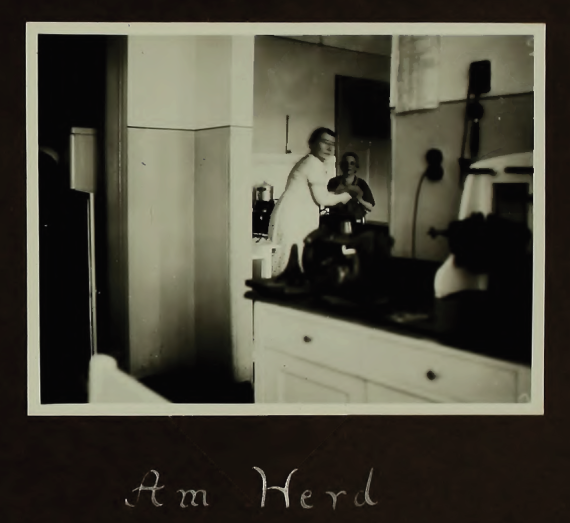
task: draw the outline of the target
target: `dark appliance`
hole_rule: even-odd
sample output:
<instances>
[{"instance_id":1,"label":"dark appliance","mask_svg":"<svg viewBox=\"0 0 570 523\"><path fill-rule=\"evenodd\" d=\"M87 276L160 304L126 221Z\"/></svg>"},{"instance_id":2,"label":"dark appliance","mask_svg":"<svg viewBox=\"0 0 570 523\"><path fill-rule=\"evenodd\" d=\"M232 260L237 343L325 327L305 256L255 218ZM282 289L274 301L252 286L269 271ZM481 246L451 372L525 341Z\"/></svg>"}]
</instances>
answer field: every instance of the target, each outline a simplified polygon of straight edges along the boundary
<instances>
[{"instance_id":1,"label":"dark appliance","mask_svg":"<svg viewBox=\"0 0 570 523\"><path fill-rule=\"evenodd\" d=\"M272 197L272 188L268 185L255 188L256 194L254 205L252 211L252 231L254 236L267 236L271 214L275 206L275 203Z\"/></svg>"},{"instance_id":2,"label":"dark appliance","mask_svg":"<svg viewBox=\"0 0 570 523\"><path fill-rule=\"evenodd\" d=\"M344 221L338 230L322 227L316 230L305 239L303 254L303 269L312 289L321 296L333 296L353 302L373 301L384 300L387 296L386 271L382 269L389 262L393 239L373 230L362 230L354 234L351 221Z\"/></svg>"},{"instance_id":3,"label":"dark appliance","mask_svg":"<svg viewBox=\"0 0 570 523\"><path fill-rule=\"evenodd\" d=\"M516 353L530 352L532 336L532 283L533 277L532 254L528 252L528 245L531 240L531 233L526 223L493 214L474 213L467 218L451 222L445 231L431 231L432 236L446 236L456 267L475 275L487 275L488 281L486 290L465 289L435 300L435 313L439 328L451 339L468 337L475 344L494 344Z\"/></svg>"}]
</instances>

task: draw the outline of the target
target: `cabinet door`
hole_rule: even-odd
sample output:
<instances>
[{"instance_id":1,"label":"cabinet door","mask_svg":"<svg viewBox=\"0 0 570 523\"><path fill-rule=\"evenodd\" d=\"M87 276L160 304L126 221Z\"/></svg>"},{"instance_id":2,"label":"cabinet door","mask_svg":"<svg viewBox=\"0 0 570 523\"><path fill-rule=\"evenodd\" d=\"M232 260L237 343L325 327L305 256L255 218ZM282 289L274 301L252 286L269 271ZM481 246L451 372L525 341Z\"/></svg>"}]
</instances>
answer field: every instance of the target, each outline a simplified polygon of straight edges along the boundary
<instances>
[{"instance_id":1,"label":"cabinet door","mask_svg":"<svg viewBox=\"0 0 570 523\"><path fill-rule=\"evenodd\" d=\"M309 361L316 365L324 365L340 373L358 377L369 382L382 384L400 391L409 391L417 396L432 398L438 402L453 403L513 403L517 397L517 371L514 367L445 347L434 342L413 338L285 308L256 303L256 311L261 313L256 319L256 336L260 350L274 350L292 357Z\"/></svg>"},{"instance_id":2,"label":"cabinet door","mask_svg":"<svg viewBox=\"0 0 570 523\"><path fill-rule=\"evenodd\" d=\"M424 403L433 403L431 400L402 391L397 390L377 383L368 382L366 385L367 403L374 404L390 403L395 404Z\"/></svg>"},{"instance_id":3,"label":"cabinet door","mask_svg":"<svg viewBox=\"0 0 570 523\"><path fill-rule=\"evenodd\" d=\"M274 351L266 350L261 360L260 379L256 381L256 402L273 403L303 403L308 404L331 403L335 404L352 403L366 403L366 388L365 381L315 364Z\"/></svg>"}]
</instances>

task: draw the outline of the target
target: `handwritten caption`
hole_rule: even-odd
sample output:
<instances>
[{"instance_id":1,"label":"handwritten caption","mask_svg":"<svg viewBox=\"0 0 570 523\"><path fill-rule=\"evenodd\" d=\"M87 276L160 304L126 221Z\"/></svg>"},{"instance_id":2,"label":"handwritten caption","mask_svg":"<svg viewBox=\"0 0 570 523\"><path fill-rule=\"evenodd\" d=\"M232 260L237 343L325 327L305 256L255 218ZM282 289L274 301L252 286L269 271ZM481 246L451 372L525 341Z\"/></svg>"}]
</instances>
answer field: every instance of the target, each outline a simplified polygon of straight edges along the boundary
<instances>
[{"instance_id":1,"label":"handwritten caption","mask_svg":"<svg viewBox=\"0 0 570 523\"><path fill-rule=\"evenodd\" d=\"M126 506L134 508L139 501L143 492L149 492L152 504L156 507L164 506L157 498L157 493L165 488L165 484L159 486L160 476L156 470L149 470L144 476L139 486L131 492L137 492L136 500L132 503L127 499L124 500ZM289 492L292 476L298 469L291 471L286 480L284 487L276 486L268 486L265 472L259 467L252 468L260 474L262 482L260 506L265 508L267 491L274 490L281 492L284 498L285 507L290 508L290 499ZM206 489L189 490L179 489L176 491L180 496L180 508L197 507L209 507ZM370 492L374 468L371 468L368 477L365 489L357 492L353 500L354 506L360 508L366 505L373 506L379 503L371 499ZM315 505L308 502L314 493L310 490L305 490L300 497L299 503L303 509L312 509ZM344 489L337 492L329 491L324 491L331 499L332 509L336 510L339 497L348 495ZM154 476L154 485L145 485L150 474Z\"/></svg>"}]
</instances>

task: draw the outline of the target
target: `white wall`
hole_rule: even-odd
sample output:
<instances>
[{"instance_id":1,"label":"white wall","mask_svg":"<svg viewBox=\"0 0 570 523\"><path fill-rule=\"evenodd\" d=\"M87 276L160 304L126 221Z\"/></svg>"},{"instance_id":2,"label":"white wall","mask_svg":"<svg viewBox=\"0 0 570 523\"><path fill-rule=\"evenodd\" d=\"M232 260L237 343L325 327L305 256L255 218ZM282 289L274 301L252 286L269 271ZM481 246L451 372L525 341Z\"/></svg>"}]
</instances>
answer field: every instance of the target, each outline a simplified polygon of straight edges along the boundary
<instances>
[{"instance_id":1,"label":"white wall","mask_svg":"<svg viewBox=\"0 0 570 523\"><path fill-rule=\"evenodd\" d=\"M128 36L128 102L127 117L129 127L179 129L195 129L196 106L194 102L197 78L195 72L197 60L197 46L196 37L188 36L165 37L161 36Z\"/></svg>"},{"instance_id":2,"label":"white wall","mask_svg":"<svg viewBox=\"0 0 570 523\"><path fill-rule=\"evenodd\" d=\"M194 288L194 142L196 45L195 37L135 37L128 37L127 83L128 169L127 177L129 336L131 372L137 376L145 376L184 364L191 364L196 358L194 312L195 305Z\"/></svg>"},{"instance_id":3,"label":"white wall","mask_svg":"<svg viewBox=\"0 0 570 523\"><path fill-rule=\"evenodd\" d=\"M182 364L191 364L195 356L194 327L194 175L192 167L194 163L194 132L135 128L129 130L128 145L129 168L128 173L128 212L129 294L131 366L136 375L143 375Z\"/></svg>"},{"instance_id":4,"label":"white wall","mask_svg":"<svg viewBox=\"0 0 570 523\"><path fill-rule=\"evenodd\" d=\"M534 62L532 37L516 36L441 36L439 97L440 101L464 100L466 96L467 85L465 80L471 61L491 60L491 91L484 96L497 96L501 95L532 92L534 88Z\"/></svg>"},{"instance_id":5,"label":"white wall","mask_svg":"<svg viewBox=\"0 0 570 523\"><path fill-rule=\"evenodd\" d=\"M232 46L232 37L216 36L200 37L197 42L196 53L196 68L195 73L196 91L194 95L194 101L195 115L194 128L199 129L228 125L231 108L231 91L232 87L230 79L231 72Z\"/></svg>"},{"instance_id":6,"label":"white wall","mask_svg":"<svg viewBox=\"0 0 570 523\"><path fill-rule=\"evenodd\" d=\"M342 75L388 82L390 78L390 57L349 51L280 38L258 36L255 40L253 164L252 169L252 185L266 181L276 188L275 196L279 197L291 167L296 163L291 158L298 159L308 152L307 140L314 129L321 126L335 128L335 75ZM374 220L388 221L388 192L389 174L384 156L386 148L380 148L377 156L371 150L370 183L377 201ZM285 155L286 135L286 115L290 115L289 130L289 143L290 155Z\"/></svg>"},{"instance_id":7,"label":"white wall","mask_svg":"<svg viewBox=\"0 0 570 523\"><path fill-rule=\"evenodd\" d=\"M251 277L251 208L250 204L251 142L253 119L253 77L254 43L253 37L201 37L199 41L198 94L196 105L198 112L196 138L196 205L195 209L196 237L196 328L199 357L204 364L225 367L231 364L238 380L252 379L252 303L243 297L246 291L245 280Z\"/></svg>"},{"instance_id":8,"label":"white wall","mask_svg":"<svg viewBox=\"0 0 570 523\"><path fill-rule=\"evenodd\" d=\"M391 53L391 43L392 37L389 35L324 35L320 36L316 35L309 35L305 36L286 36L289 38L310 43L318 44L322 42L323 45L329 46L335 48L355 51L365 53L376 54L390 57Z\"/></svg>"},{"instance_id":9,"label":"white wall","mask_svg":"<svg viewBox=\"0 0 570 523\"><path fill-rule=\"evenodd\" d=\"M238 364L238 354L251 361L251 302L244 300L245 281L251 274L251 224L249 186L253 96L253 37L129 37L127 114L128 118L128 180L129 312L131 372L139 377L191 362L210 362L242 369L240 377L251 377L251 364Z\"/></svg>"},{"instance_id":10,"label":"white wall","mask_svg":"<svg viewBox=\"0 0 570 523\"><path fill-rule=\"evenodd\" d=\"M229 277L229 182L227 173L230 151L228 144L230 131L227 127L196 131L195 196L195 206L193 220L195 227L195 255L196 273L195 290L196 308L195 312L197 343L201 364L220 365L231 355L230 311L231 303Z\"/></svg>"},{"instance_id":11,"label":"white wall","mask_svg":"<svg viewBox=\"0 0 570 523\"><path fill-rule=\"evenodd\" d=\"M289 147L293 154L305 154L307 150L307 140L311 132L318 127L323 126L334 129L335 119L335 74L382 81L389 81L390 73L390 57L378 56L330 48L284 39L260 36L255 41L254 99L254 130L253 143L254 153L271 154L281 154L285 152L285 116L290 114Z\"/></svg>"},{"instance_id":12,"label":"white wall","mask_svg":"<svg viewBox=\"0 0 570 523\"><path fill-rule=\"evenodd\" d=\"M427 181L423 185L418 211L417 240L417 256L424 259L444 260L448 253L447 242L442 237L434 241L426 234L431 226L442 230L457 217L461 195L458 162L460 156L469 64L476 60L491 59L492 89L488 96L500 97L481 101L486 111L481 123L481 136L480 155L500 155L533 150L533 95L528 93L533 91L533 59L527 38L519 36L441 36L439 95L441 103L438 109L393 115L393 147L392 202L390 229L395 241L393 253L399 256L411 256L411 245L413 205L418 182L425 169L425 154L429 148L437 148L443 151L445 175L442 181L435 183ZM501 98L504 95L517 95Z\"/></svg>"}]
</instances>

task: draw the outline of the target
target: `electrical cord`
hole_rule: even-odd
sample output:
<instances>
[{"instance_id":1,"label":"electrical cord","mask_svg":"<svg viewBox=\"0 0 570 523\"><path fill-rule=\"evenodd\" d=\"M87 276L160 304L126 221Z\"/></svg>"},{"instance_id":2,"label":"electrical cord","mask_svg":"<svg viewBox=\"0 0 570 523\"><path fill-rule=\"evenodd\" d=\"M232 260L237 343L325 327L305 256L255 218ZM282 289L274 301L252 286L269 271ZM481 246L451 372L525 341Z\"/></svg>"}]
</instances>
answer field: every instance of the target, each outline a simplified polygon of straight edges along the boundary
<instances>
[{"instance_id":1,"label":"electrical cord","mask_svg":"<svg viewBox=\"0 0 570 523\"><path fill-rule=\"evenodd\" d=\"M412 259L416 259L416 237L417 217L419 198L420 193L423 181L427 177L425 172L420 178L417 188L415 198L414 209L413 213L412 234Z\"/></svg>"},{"instance_id":2,"label":"electrical cord","mask_svg":"<svg viewBox=\"0 0 570 523\"><path fill-rule=\"evenodd\" d=\"M470 102L470 90L468 87L466 102L466 106L464 116L464 125L462 141L461 152L461 159L463 159L465 155L466 143L467 145L468 125L469 119L467 107Z\"/></svg>"}]
</instances>

